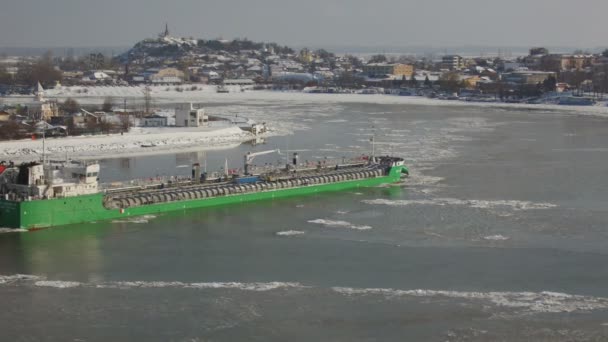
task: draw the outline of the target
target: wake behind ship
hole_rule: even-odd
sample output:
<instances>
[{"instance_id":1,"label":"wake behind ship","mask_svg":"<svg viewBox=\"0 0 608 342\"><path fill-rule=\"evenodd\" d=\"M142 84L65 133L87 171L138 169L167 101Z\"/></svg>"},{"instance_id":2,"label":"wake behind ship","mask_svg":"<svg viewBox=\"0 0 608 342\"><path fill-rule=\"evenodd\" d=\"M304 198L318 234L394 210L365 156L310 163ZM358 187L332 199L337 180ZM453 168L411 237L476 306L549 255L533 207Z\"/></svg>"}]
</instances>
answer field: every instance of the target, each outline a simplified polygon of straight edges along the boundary
<instances>
[{"instance_id":1,"label":"wake behind ship","mask_svg":"<svg viewBox=\"0 0 608 342\"><path fill-rule=\"evenodd\" d=\"M230 175L226 167L223 174L202 172L199 163L193 166L191 178L183 181L149 184L137 186L105 187L99 184L100 164L77 161L51 161L26 163L19 165L0 165L0 225L4 227L28 229L37 229L55 226L144 215L268 199L311 194L329 191L337 191L360 187L366 187L398 182L408 171L401 157L367 157L339 163L324 161L311 165L298 163L298 155L294 153L293 162L280 168L257 168L252 165L253 158L258 155L270 153L276 151L266 151L245 155L244 173Z\"/></svg>"}]
</instances>

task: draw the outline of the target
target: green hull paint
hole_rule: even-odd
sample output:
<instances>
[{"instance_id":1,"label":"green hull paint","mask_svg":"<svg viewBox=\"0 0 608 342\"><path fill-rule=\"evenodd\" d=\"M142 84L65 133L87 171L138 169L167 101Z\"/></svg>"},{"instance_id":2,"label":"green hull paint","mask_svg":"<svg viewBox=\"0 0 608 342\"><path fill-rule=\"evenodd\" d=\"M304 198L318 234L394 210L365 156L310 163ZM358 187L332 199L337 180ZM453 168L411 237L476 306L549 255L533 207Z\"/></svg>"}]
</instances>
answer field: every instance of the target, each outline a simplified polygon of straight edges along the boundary
<instances>
[{"instance_id":1,"label":"green hull paint","mask_svg":"<svg viewBox=\"0 0 608 342\"><path fill-rule=\"evenodd\" d=\"M104 193L57 199L38 200L19 202L0 200L0 225L4 227L28 229L37 229L64 225L161 213L172 211L224 205L269 199L313 194L322 192L337 191L361 187L370 187L399 181L403 170L408 171L403 167L393 167L387 176L324 184L306 186L268 191L239 194L209 198L161 203L125 208L122 212L118 209L106 209L103 205Z\"/></svg>"}]
</instances>

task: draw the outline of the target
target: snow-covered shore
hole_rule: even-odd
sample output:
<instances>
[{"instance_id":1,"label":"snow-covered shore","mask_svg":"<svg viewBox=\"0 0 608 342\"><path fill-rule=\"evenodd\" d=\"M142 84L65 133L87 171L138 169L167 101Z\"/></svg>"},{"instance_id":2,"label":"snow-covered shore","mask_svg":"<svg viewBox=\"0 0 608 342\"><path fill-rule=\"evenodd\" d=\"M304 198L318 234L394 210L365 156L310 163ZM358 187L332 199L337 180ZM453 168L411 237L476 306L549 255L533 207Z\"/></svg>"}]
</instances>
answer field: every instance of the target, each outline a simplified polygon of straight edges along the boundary
<instances>
[{"instance_id":1,"label":"snow-covered shore","mask_svg":"<svg viewBox=\"0 0 608 342\"><path fill-rule=\"evenodd\" d=\"M359 103L405 105L438 106L452 106L496 108L557 111L567 113L589 115L604 116L608 117L608 108L604 102L594 106L568 106L548 104L525 104L494 102L468 102L453 100L441 100L415 96L347 94L329 94L307 93L296 91L256 91L238 86L228 86L230 93L216 93L216 86L204 85L189 85L185 86L150 86L150 92L155 104L164 104L190 102L201 103L257 104L276 103L301 104L319 103L324 104ZM106 97L113 97L119 107L123 99L127 99L129 105L143 102L144 86L120 86L78 87L62 87L46 90L46 97L61 100L71 97L83 104L101 104ZM33 98L26 96L11 96L2 98L5 103L24 103L31 102Z\"/></svg>"},{"instance_id":2,"label":"snow-covered shore","mask_svg":"<svg viewBox=\"0 0 608 342\"><path fill-rule=\"evenodd\" d=\"M362 103L386 105L437 106L456 106L479 109L489 108L498 115L504 111L498 109L548 112L564 115L584 115L608 117L608 108L605 104L593 106L569 106L530 104L484 103L440 100L417 97L385 95L339 94L315 94L299 92L265 91L242 90L237 86L229 87L231 93L217 93L214 86L197 85L195 90L184 90L193 88L183 86L179 92L175 87L157 86L150 89L155 104L167 106L178 103L191 102L216 105L208 107L210 114L229 116L237 115L253 119L260 122L265 121L275 129L270 135L278 135L289 134L298 129L306 129L305 122L313 117L329 117L340 105L348 103ZM165 127L167 128L136 128L126 135L106 135L47 139L47 155L51 158L65 158L66 152L71 158L87 159L98 159L110 157L165 153L227 147L235 146L242 142L254 139L254 136L235 127L219 127L200 129ZM46 90L46 97L60 101L71 96L83 104L100 104L110 95L119 105L121 98L127 98L130 105L143 101L143 87L63 87ZM42 141L21 140L17 141L0 142L0 160L24 161L40 159L42 148ZM5 103L29 103L34 99L26 96L11 96L2 98ZM281 115L276 117L276 111L280 111ZM302 110L302 105L306 105L307 110Z\"/></svg>"},{"instance_id":3,"label":"snow-covered shore","mask_svg":"<svg viewBox=\"0 0 608 342\"><path fill-rule=\"evenodd\" d=\"M87 136L78 136L63 138L46 139L46 156L50 159L63 159L67 154L70 158L87 159L100 159L110 157L165 153L234 147L243 142L255 138L252 134L244 131L234 125L229 127L187 128L174 127L152 128L135 128L130 132L123 135L119 134ZM0 142L0 160L22 161L38 160L42 157L43 145L41 140L25 140L6 141Z\"/></svg>"}]
</instances>

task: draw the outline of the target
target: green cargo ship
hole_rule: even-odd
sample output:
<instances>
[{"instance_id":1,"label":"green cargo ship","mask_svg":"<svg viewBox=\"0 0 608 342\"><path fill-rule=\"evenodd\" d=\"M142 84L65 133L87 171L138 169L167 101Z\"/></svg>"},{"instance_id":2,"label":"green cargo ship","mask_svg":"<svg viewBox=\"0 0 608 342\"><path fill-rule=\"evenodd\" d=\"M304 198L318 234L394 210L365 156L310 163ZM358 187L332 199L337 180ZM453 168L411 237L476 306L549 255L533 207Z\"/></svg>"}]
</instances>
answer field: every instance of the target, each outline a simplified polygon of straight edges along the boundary
<instances>
[{"instance_id":1,"label":"green cargo ship","mask_svg":"<svg viewBox=\"0 0 608 342\"><path fill-rule=\"evenodd\" d=\"M266 168L258 172L251 164L254 156L274 151L245 155L245 172L241 174L229 174L227 168L220 176L201 172L199 164L193 166L192 177L186 180L125 187L103 187L98 184L99 164L69 161L59 162L28 163L17 166L12 165L0 167L0 226L12 228L32 229L161 213L165 212L303 195L365 187L398 182L408 171L402 158L390 157L372 157L349 162L335 163L320 162L315 165L299 165L296 153L293 162L281 168Z\"/></svg>"}]
</instances>

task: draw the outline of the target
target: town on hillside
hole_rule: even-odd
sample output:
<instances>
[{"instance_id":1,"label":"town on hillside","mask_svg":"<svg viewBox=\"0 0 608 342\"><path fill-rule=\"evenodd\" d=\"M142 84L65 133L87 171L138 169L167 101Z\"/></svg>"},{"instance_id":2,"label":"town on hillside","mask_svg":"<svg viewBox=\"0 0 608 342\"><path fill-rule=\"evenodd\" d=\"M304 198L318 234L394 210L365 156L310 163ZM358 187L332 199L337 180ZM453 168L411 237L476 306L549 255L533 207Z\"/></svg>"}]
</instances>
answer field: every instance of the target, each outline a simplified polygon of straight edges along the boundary
<instances>
[{"instance_id":1,"label":"town on hillside","mask_svg":"<svg viewBox=\"0 0 608 342\"><path fill-rule=\"evenodd\" d=\"M464 101L570 105L605 105L604 95L608 90L608 49L601 53L574 51L569 54L556 54L543 47L531 48L528 55L519 57L491 56L464 57L459 55L423 56L406 55L398 56L379 54L366 57L351 55L338 55L323 49L314 50L305 48L298 51L275 43L259 43L244 39L231 40L183 38L172 36L168 26L157 37L140 41L127 51L117 56L107 56L97 52L76 57L70 50L63 56L54 56L50 53L34 58L3 56L0 60L0 139L14 139L42 131L49 135L124 132L134 125L167 126L173 122L151 108L150 86L169 92L191 92L211 87L218 93L251 90L291 90L316 93L388 94L398 96L423 96L429 98ZM119 88L117 96L107 96L101 106L81 106L76 99L69 97L61 101L44 97L50 89L74 88L76 97L101 86ZM141 87L143 107L132 108L120 97L120 88ZM2 103L2 97L23 97L23 103ZM28 100L27 95L35 95L34 100Z\"/></svg>"}]
</instances>

